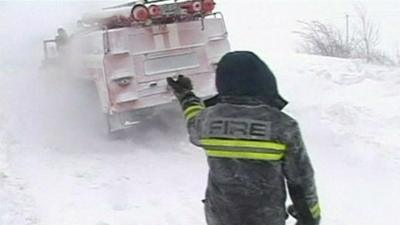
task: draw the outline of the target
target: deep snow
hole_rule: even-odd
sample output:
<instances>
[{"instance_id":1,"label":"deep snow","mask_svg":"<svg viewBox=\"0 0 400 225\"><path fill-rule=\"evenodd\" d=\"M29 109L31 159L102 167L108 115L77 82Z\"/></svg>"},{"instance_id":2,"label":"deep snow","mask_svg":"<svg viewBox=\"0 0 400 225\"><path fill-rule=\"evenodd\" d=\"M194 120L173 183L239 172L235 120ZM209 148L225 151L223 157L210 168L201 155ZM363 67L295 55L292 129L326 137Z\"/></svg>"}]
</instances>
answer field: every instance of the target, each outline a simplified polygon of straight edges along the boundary
<instances>
[{"instance_id":1,"label":"deep snow","mask_svg":"<svg viewBox=\"0 0 400 225\"><path fill-rule=\"evenodd\" d=\"M105 134L105 121L101 114L95 91L91 83L65 74L46 74L38 69L41 55L39 34L26 35L27 40L20 36L9 47L4 40L10 40L10 34L0 33L1 46L0 67L0 225L134 225L138 224L155 225L205 225L201 201L206 184L207 166L203 152L189 144L179 115L171 121L171 116L161 117L131 137L121 140L111 140ZM323 225L369 225L396 224L400 190L400 148L397 143L400 138L400 89L400 68L364 64L361 60L347 60L323 57L290 54L284 46L286 39L280 45L262 44L265 39L278 38L268 32L258 35L257 30L244 24L227 22L234 49L250 49L261 55L276 73L282 94L292 103L284 110L299 120L305 141L316 171L317 186L321 200ZM225 18L234 15L234 6L225 6ZM251 42L239 36L243 30L254 38ZM266 23L273 28L279 24L277 20ZM7 55L5 49L15 49ZM51 12L52 17L56 18L56 12ZM155 126L161 121L163 127ZM285 32L277 33L286 37ZM25 43L21 47L15 43Z\"/></svg>"}]
</instances>

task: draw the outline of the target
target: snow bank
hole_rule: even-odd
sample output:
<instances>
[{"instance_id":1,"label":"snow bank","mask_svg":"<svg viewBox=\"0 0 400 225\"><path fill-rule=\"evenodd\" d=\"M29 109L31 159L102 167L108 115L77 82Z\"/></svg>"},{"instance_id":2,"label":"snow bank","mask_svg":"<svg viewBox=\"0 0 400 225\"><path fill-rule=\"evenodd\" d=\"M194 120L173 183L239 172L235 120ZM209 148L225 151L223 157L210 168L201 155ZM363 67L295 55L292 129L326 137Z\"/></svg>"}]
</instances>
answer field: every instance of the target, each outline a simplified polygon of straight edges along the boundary
<instances>
[{"instance_id":1,"label":"snow bank","mask_svg":"<svg viewBox=\"0 0 400 225\"><path fill-rule=\"evenodd\" d=\"M5 76L9 71L2 72L3 79L0 88L3 110L0 117L2 121L0 132L1 166L2 170L0 198L4 203L0 208L0 221L5 224L15 225L34 224L44 225L57 224L190 224L204 224L201 201L205 185L207 169L204 154L189 144L181 125L168 124L164 131L154 127L124 140L109 140L103 131L105 126L94 91L89 82L66 76L55 76L13 69L13 76ZM299 120L307 146L314 163L323 210L324 224L339 225L377 224L395 219L395 196L399 195L400 161L399 147L395 143L399 138L399 109L398 105L400 93L396 87L399 83L399 69L365 64L357 61L301 55L297 55L284 62L271 60L271 65L278 77L282 94L291 102L286 111ZM376 204L390 207L377 208Z\"/></svg>"},{"instance_id":2,"label":"snow bank","mask_svg":"<svg viewBox=\"0 0 400 225\"><path fill-rule=\"evenodd\" d=\"M398 104L400 100L400 93L398 87L400 69L366 64L359 61L301 55L297 59L293 59L285 67L277 68L281 75L280 79L282 92L288 95L288 99L293 101L287 110L293 115L299 119L308 148L316 169L318 187L321 197L321 203L323 210L324 224L347 224L351 225L360 224L382 224L397 220L395 210L400 206L396 199L400 189L400 151L397 141L400 137L398 120L400 111Z\"/></svg>"},{"instance_id":3,"label":"snow bank","mask_svg":"<svg viewBox=\"0 0 400 225\"><path fill-rule=\"evenodd\" d=\"M0 225L115 225L147 224L152 225L170 225L205 224L201 201L206 183L207 167L203 152L189 144L185 135L183 124L171 122L170 117L160 118L152 124L164 120L162 129L157 126L148 126L124 140L111 140L104 134L105 124L92 83L62 74L45 74L37 69L41 58L41 36L53 35L53 29L74 16L76 7L61 3L46 7L47 15L40 6L21 8L14 6L2 11L0 23L4 29L4 18L14 18L13 23L6 23L9 33L0 33L0 48L5 49L0 56ZM224 10L234 49L254 49L271 67L277 76L281 93L291 102L286 111L298 119L315 168L323 213L323 225L375 225L397 222L396 211L400 206L397 200L400 188L400 150L396 142L399 138L399 98L400 70L396 68L368 65L361 61L289 54L287 45L289 29L279 29L280 19L270 20L265 23L266 28L262 33L254 22L250 25L237 16L237 7L225 3ZM26 33L13 40L13 34L22 30L16 25L25 23L30 25ZM49 26L37 26L37 21L51 21ZM14 17L20 9L26 17ZM255 15L264 15L266 11L258 10ZM281 13L276 11L272 16L277 19ZM288 18L284 24L291 25ZM275 8L268 8L270 14Z\"/></svg>"}]
</instances>

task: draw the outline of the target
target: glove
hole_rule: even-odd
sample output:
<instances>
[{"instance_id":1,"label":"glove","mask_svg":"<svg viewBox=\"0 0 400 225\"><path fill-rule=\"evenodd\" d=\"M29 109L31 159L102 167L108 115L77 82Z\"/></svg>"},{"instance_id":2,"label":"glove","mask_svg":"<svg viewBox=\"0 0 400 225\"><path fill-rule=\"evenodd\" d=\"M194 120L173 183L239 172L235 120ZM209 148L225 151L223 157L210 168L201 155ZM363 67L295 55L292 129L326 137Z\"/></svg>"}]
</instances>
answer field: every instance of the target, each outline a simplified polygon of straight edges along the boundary
<instances>
[{"instance_id":1,"label":"glove","mask_svg":"<svg viewBox=\"0 0 400 225\"><path fill-rule=\"evenodd\" d=\"M298 213L295 209L293 205L289 205L291 206L288 206L287 211L289 214L291 216L296 219L299 219L299 217Z\"/></svg>"},{"instance_id":2,"label":"glove","mask_svg":"<svg viewBox=\"0 0 400 225\"><path fill-rule=\"evenodd\" d=\"M288 206L287 211L288 214L297 220L299 219L299 217L298 213L295 209L293 205L289 205L291 206ZM301 224L298 220L295 225L302 225L302 222Z\"/></svg>"},{"instance_id":3,"label":"glove","mask_svg":"<svg viewBox=\"0 0 400 225\"><path fill-rule=\"evenodd\" d=\"M295 225L299 225L314 224L319 224L319 219L317 219L313 221L302 221L298 212L293 205L289 205L291 206L288 206L287 210L288 214L297 220L295 224Z\"/></svg>"},{"instance_id":4,"label":"glove","mask_svg":"<svg viewBox=\"0 0 400 225\"><path fill-rule=\"evenodd\" d=\"M178 100L182 100L182 99L187 93L192 91L193 89L192 83L190 79L189 78L182 75L179 75L177 79L175 81L172 77L168 77L167 80L168 86L172 89L174 94L178 99Z\"/></svg>"}]
</instances>

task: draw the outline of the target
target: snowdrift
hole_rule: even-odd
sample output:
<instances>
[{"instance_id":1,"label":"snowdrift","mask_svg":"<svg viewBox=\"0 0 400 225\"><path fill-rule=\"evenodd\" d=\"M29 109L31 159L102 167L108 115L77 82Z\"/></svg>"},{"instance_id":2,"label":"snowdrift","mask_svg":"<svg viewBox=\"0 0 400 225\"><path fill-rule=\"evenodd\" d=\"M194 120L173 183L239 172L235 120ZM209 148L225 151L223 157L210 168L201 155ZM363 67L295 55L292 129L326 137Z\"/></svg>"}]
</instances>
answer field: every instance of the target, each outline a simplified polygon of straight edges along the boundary
<instances>
[{"instance_id":1,"label":"snowdrift","mask_svg":"<svg viewBox=\"0 0 400 225\"><path fill-rule=\"evenodd\" d=\"M123 140L110 140L101 129L103 119L98 111L95 92L90 84L69 76L50 76L33 69L6 67L1 68L0 101L2 108L0 115L0 201L0 224L15 225L36 224L41 225L66 224L128 224L204 224L201 201L205 186L207 170L204 153L188 143L182 120L177 116L172 123L169 116L159 116L165 127L160 130L156 122ZM399 69L366 64L358 60L348 60L302 55L294 55L284 62L272 59L270 64L277 76L282 94L291 101L286 111L298 119L311 157L314 163L323 212L324 225L373 225L395 220L396 198L399 194L400 162L399 146L394 142L399 139L400 92L396 87L400 84Z\"/></svg>"}]
</instances>

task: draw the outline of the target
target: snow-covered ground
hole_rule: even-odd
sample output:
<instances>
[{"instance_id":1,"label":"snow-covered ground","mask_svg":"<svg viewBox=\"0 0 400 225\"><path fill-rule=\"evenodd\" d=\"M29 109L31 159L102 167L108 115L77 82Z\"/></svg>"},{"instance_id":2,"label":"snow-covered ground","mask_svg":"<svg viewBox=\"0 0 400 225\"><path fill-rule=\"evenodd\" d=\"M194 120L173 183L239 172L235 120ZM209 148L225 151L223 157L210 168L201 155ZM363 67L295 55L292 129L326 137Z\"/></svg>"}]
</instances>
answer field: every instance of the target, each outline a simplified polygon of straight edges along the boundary
<instances>
[{"instance_id":1,"label":"snow-covered ground","mask_svg":"<svg viewBox=\"0 0 400 225\"><path fill-rule=\"evenodd\" d=\"M317 181L325 218L323 224L358 225L374 225L392 223L397 220L395 211L400 205L398 201L400 192L400 148L397 142L400 137L399 131L400 126L399 119L400 112L399 99L400 69L368 65L356 61L308 56L299 56L296 62L292 61L297 68L283 69L281 75L284 91L293 102L286 110L299 119L317 174Z\"/></svg>"},{"instance_id":2,"label":"snow-covered ground","mask_svg":"<svg viewBox=\"0 0 400 225\"><path fill-rule=\"evenodd\" d=\"M201 225L205 224L201 202L206 184L207 167L204 153L188 143L183 124L177 118L161 117L124 140L112 140L105 135L105 121L101 114L95 91L90 82L61 74L47 74L37 68L40 56L40 42L35 43L30 37L23 46L6 46L13 34L2 32L0 38L2 49L14 49L14 52L0 51L0 225ZM397 142L400 138L400 68L369 65L357 60L347 60L323 57L290 54L286 51L278 51L279 46L271 44L262 45L263 40L276 36L267 32L258 35L258 30L243 24L228 24L233 48L253 49L269 63L277 76L281 93L292 103L284 110L299 120L307 147L316 171L317 184L321 202L324 225L376 225L397 223L397 210L400 206L400 148ZM234 6L226 6L225 17L234 19ZM239 34L245 31L255 39L243 39ZM156 126L161 121L163 127Z\"/></svg>"},{"instance_id":3,"label":"snow-covered ground","mask_svg":"<svg viewBox=\"0 0 400 225\"><path fill-rule=\"evenodd\" d=\"M50 225L151 224L157 225L204 224L201 200L205 186L207 168L204 153L188 144L181 125L169 124L168 133L155 127L149 128L137 137L124 140L109 140L103 131L105 124L98 109L96 96L89 83L83 83L75 78L51 77L33 71L3 70L0 88L1 113L0 142L1 169L0 180L0 225L23 225L27 224ZM316 171L319 192L323 209L324 225L377 225L396 220L396 211L400 206L398 199L400 192L400 155L398 146L400 123L400 91L397 87L400 83L400 69L369 65L356 61L298 55L283 63L274 65L281 84L281 91L291 102L286 111L299 119Z\"/></svg>"}]
</instances>

